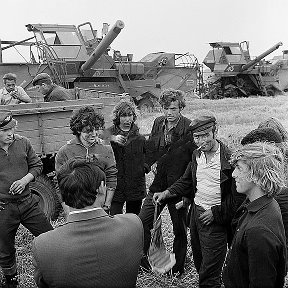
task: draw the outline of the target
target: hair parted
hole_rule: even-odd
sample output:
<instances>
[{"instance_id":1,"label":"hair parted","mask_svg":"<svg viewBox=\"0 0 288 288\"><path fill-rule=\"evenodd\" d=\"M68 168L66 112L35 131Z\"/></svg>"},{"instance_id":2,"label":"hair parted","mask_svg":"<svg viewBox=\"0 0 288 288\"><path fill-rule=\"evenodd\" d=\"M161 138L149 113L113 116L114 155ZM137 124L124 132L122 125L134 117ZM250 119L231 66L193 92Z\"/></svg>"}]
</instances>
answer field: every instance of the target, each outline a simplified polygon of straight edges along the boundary
<instances>
[{"instance_id":1,"label":"hair parted","mask_svg":"<svg viewBox=\"0 0 288 288\"><path fill-rule=\"evenodd\" d=\"M252 181L261 188L264 193L268 196L271 197L278 194L285 185L284 161L284 157L282 152L275 145L261 142L257 142L245 145L232 154L230 162L233 166L240 160L244 162L248 166L249 170L248 179L246 180Z\"/></svg>"},{"instance_id":2,"label":"hair parted","mask_svg":"<svg viewBox=\"0 0 288 288\"><path fill-rule=\"evenodd\" d=\"M66 205L77 209L81 209L87 206L91 206L95 202L98 191L102 181L106 182L105 181L105 174L103 170L96 164L92 162L87 162L84 160L76 159L67 162L62 166L57 174L57 178L59 186L59 190Z\"/></svg>"},{"instance_id":3,"label":"hair parted","mask_svg":"<svg viewBox=\"0 0 288 288\"><path fill-rule=\"evenodd\" d=\"M282 124L277 118L273 117L270 117L263 121L259 124L258 128L271 128L278 132L281 135L283 143L288 141L288 133L287 131Z\"/></svg>"},{"instance_id":4,"label":"hair parted","mask_svg":"<svg viewBox=\"0 0 288 288\"><path fill-rule=\"evenodd\" d=\"M135 122L137 118L137 113L136 115L137 108L135 104L129 101L120 101L120 102L116 104L112 112L113 114L113 121L114 125L119 126L120 122L120 117L130 115L132 112L133 116L133 122Z\"/></svg>"},{"instance_id":5,"label":"hair parted","mask_svg":"<svg viewBox=\"0 0 288 288\"><path fill-rule=\"evenodd\" d=\"M14 80L16 83L17 78L16 74L12 73L6 73L3 77L3 82L6 83L6 80L11 80L9 81Z\"/></svg>"},{"instance_id":6,"label":"hair parted","mask_svg":"<svg viewBox=\"0 0 288 288\"><path fill-rule=\"evenodd\" d=\"M89 127L92 131L95 127L96 130L103 128L104 128L105 124L104 117L100 113L96 112L92 106L84 106L79 109L74 111L70 120L70 129L72 130L73 134L79 136L84 127Z\"/></svg>"},{"instance_id":7,"label":"hair parted","mask_svg":"<svg viewBox=\"0 0 288 288\"><path fill-rule=\"evenodd\" d=\"M171 102L179 101L179 108L182 110L186 105L184 97L185 96L184 92L180 90L176 90L172 88L168 88L161 91L160 98L159 102L162 108L168 108L171 104Z\"/></svg>"}]
</instances>

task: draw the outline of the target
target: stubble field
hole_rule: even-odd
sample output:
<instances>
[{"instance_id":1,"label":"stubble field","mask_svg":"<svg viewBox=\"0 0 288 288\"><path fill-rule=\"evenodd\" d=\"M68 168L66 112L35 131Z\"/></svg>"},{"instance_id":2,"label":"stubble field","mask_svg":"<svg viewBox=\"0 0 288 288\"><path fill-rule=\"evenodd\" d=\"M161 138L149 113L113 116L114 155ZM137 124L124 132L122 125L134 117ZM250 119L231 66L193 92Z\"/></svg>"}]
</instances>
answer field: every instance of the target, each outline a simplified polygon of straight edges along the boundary
<instances>
[{"instance_id":1,"label":"stubble field","mask_svg":"<svg viewBox=\"0 0 288 288\"><path fill-rule=\"evenodd\" d=\"M193 119L204 112L213 113L216 117L219 127L218 138L225 142L230 148L235 149L244 135L251 130L257 128L258 124L265 119L272 116L278 118L287 130L288 128L288 95L284 95L273 98L263 97L248 98L212 100L192 99L187 99L187 105L183 113L188 118ZM197 274L194 268L193 262L191 259L191 250L189 245L188 248L187 261L184 275L179 279L163 276L158 276L144 271L140 273L137 282L137 287L166 288L183 287L197 287ZM16 246L17 252L18 270L20 277L20 283L19 288L32 288L36 287L33 278L33 270L31 252L31 242L33 237L25 228L20 227L16 237ZM141 132L145 134L150 132L154 120L157 116L161 115L159 111L145 115L139 115L138 119L138 123ZM163 210L163 227L164 240L169 250L171 250L173 240L173 236L171 224L167 210ZM150 172L147 176L147 188L154 177ZM52 224L56 227L63 219L63 217ZM288 287L288 280L287 278L285 287ZM3 277L0 273L0 279Z\"/></svg>"}]
</instances>

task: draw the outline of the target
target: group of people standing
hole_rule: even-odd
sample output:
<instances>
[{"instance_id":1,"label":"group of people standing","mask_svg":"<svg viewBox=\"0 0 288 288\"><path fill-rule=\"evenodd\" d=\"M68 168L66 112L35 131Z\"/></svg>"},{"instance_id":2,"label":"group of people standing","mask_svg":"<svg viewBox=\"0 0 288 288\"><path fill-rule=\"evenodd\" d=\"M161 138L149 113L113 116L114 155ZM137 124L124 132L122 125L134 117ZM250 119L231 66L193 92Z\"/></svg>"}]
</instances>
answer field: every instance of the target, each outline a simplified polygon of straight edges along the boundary
<instances>
[{"instance_id":1,"label":"group of people standing","mask_svg":"<svg viewBox=\"0 0 288 288\"><path fill-rule=\"evenodd\" d=\"M217 139L218 126L216 118L211 114L203 114L191 121L182 115L185 104L183 91L168 89L162 91L160 98L163 115L155 119L149 139L141 135L136 124L137 110L133 103L122 101L115 106L113 112L113 125L105 129L104 118L88 105L74 112L70 120L70 127L74 137L58 151L55 160L55 167L60 193L60 198L67 215L67 222L54 230L35 203L27 185L41 173L42 165L27 138L14 134L16 123L9 111L0 112L0 151L6 162L0 163L0 231L0 265L5 275L7 287L17 287L18 283L14 243L15 235L20 223L27 227L36 237L33 242L33 263L35 267L35 281L39 287L135 287L139 267L150 271L149 250L156 204L159 214L167 204L172 223L174 235L173 250L176 260L171 272L173 276L180 277L185 271L185 262L187 251L187 227L190 231L192 252L195 267L199 275L199 287L221 287L224 281L225 287L283 287L286 273L287 250L285 233L288 229L288 197L285 179L286 167L283 133L264 124L243 138L241 148L233 152L222 142ZM154 178L146 194L145 174L153 170ZM126 214L122 213L126 202Z\"/></svg>"}]
</instances>

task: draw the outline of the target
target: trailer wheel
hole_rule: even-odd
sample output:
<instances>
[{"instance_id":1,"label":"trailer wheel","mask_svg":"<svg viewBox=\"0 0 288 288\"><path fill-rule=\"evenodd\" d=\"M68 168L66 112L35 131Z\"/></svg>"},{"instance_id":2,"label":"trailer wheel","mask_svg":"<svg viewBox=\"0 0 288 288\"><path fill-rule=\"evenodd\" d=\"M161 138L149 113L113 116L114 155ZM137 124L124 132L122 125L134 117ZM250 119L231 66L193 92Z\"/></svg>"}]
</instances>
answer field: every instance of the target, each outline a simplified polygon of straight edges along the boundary
<instances>
[{"instance_id":1,"label":"trailer wheel","mask_svg":"<svg viewBox=\"0 0 288 288\"><path fill-rule=\"evenodd\" d=\"M152 112L154 107L154 106L153 102L149 99L147 98L145 98L140 100L137 106L141 113L143 113Z\"/></svg>"},{"instance_id":2,"label":"trailer wheel","mask_svg":"<svg viewBox=\"0 0 288 288\"><path fill-rule=\"evenodd\" d=\"M32 193L36 195L39 199L39 204L41 208L49 220L56 220L59 215L61 205L58 197L55 185L53 183L46 175L42 174L43 175L38 176L35 181L30 183L30 189Z\"/></svg>"}]
</instances>

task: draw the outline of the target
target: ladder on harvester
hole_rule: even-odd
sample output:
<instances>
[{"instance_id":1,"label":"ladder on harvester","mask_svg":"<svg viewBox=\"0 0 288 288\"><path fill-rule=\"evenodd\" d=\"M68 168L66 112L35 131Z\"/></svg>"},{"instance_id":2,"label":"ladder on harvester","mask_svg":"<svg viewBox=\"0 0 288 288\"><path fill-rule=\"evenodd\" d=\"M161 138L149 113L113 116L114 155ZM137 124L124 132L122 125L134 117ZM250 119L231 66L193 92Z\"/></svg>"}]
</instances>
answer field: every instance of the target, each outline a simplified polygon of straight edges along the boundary
<instances>
[{"instance_id":1,"label":"ladder on harvester","mask_svg":"<svg viewBox=\"0 0 288 288\"><path fill-rule=\"evenodd\" d=\"M66 88L70 88L67 79L67 68L66 61L59 58L55 52L51 47L47 45L43 45L42 51L46 54L44 58L46 59L48 66L49 67L54 80L56 84L59 84Z\"/></svg>"},{"instance_id":2,"label":"ladder on harvester","mask_svg":"<svg viewBox=\"0 0 288 288\"><path fill-rule=\"evenodd\" d=\"M262 77L260 73L258 74L256 74L255 77L256 83L254 84L258 85L255 87L259 87L259 90L263 93L265 94L262 96L268 96L267 90Z\"/></svg>"}]
</instances>

